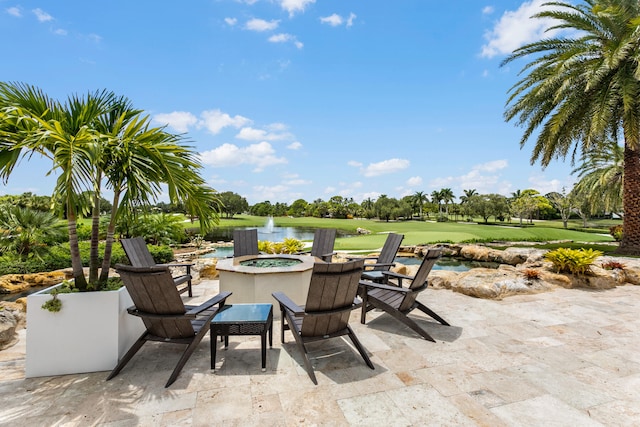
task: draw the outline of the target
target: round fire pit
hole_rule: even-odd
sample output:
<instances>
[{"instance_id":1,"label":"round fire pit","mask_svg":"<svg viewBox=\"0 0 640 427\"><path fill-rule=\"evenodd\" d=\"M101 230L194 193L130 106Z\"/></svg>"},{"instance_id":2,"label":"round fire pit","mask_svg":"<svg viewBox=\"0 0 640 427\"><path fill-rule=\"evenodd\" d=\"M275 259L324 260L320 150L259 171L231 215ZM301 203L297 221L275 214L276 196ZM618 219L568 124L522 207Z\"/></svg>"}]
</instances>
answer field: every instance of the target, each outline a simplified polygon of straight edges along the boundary
<instances>
[{"instance_id":1,"label":"round fire pit","mask_svg":"<svg viewBox=\"0 0 640 427\"><path fill-rule=\"evenodd\" d=\"M279 291L283 292L296 303L301 305L305 304L312 272L313 266L316 261L315 257L300 255L271 255L252 255L233 258L220 259L216 267L219 272L220 291L228 291L233 293L228 299L229 303L275 303L271 293ZM277 310L273 310L275 315Z\"/></svg>"}]
</instances>

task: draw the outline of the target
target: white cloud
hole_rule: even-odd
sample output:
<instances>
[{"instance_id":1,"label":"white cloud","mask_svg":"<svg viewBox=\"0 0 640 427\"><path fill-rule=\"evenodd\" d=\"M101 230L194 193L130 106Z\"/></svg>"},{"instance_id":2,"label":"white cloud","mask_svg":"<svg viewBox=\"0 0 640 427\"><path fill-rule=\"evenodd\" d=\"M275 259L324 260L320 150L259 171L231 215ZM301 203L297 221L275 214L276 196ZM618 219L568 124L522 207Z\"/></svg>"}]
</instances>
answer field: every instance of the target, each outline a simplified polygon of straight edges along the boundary
<instances>
[{"instance_id":1,"label":"white cloud","mask_svg":"<svg viewBox=\"0 0 640 427\"><path fill-rule=\"evenodd\" d=\"M296 186L306 185L310 185L312 182L312 181L299 178L295 179L293 179L283 182L287 185Z\"/></svg>"},{"instance_id":2,"label":"white cloud","mask_svg":"<svg viewBox=\"0 0 640 427\"><path fill-rule=\"evenodd\" d=\"M407 168L410 164L409 160L403 159L394 158L379 162L370 164L361 170L365 177L369 177L378 176L386 174L394 173Z\"/></svg>"},{"instance_id":3,"label":"white cloud","mask_svg":"<svg viewBox=\"0 0 640 427\"><path fill-rule=\"evenodd\" d=\"M281 34L276 34L269 37L267 41L274 43L282 43L291 42L299 49L300 49L304 46L303 43L298 41L296 37L290 34L284 33L279 33Z\"/></svg>"},{"instance_id":4,"label":"white cloud","mask_svg":"<svg viewBox=\"0 0 640 427\"><path fill-rule=\"evenodd\" d=\"M491 14L493 13L495 9L494 8L493 6L485 6L482 10L482 14L486 15Z\"/></svg>"},{"instance_id":5,"label":"white cloud","mask_svg":"<svg viewBox=\"0 0 640 427\"><path fill-rule=\"evenodd\" d=\"M508 161L504 159L498 160L488 162L474 166L472 170L476 170L486 172L495 172L499 170L505 169L508 165Z\"/></svg>"},{"instance_id":6,"label":"white cloud","mask_svg":"<svg viewBox=\"0 0 640 427\"><path fill-rule=\"evenodd\" d=\"M481 56L489 58L502 54L510 54L516 49L526 44L540 40L545 36L545 30L551 26L553 21L549 19L533 19L530 17L545 9L542 5L549 0L532 0L524 3L515 11L506 11L495 25L493 29L485 33L485 38L489 41L482 47Z\"/></svg>"},{"instance_id":7,"label":"white cloud","mask_svg":"<svg viewBox=\"0 0 640 427\"><path fill-rule=\"evenodd\" d=\"M224 18L225 23L226 23L230 26L235 26L237 23L237 19L235 18L225 17L227 18Z\"/></svg>"},{"instance_id":8,"label":"white cloud","mask_svg":"<svg viewBox=\"0 0 640 427\"><path fill-rule=\"evenodd\" d=\"M411 187L416 187L422 185L423 181L422 177L418 176L414 176L416 177L412 177L407 180L406 184Z\"/></svg>"},{"instance_id":9,"label":"white cloud","mask_svg":"<svg viewBox=\"0 0 640 427\"><path fill-rule=\"evenodd\" d=\"M566 188L571 188L575 181L572 177L568 177L565 183L558 179L547 180L544 175L534 175L529 177L528 182L531 183L531 188L535 189L544 195L550 192L561 192L564 186Z\"/></svg>"},{"instance_id":10,"label":"white cloud","mask_svg":"<svg viewBox=\"0 0 640 427\"><path fill-rule=\"evenodd\" d=\"M315 0L279 0L281 7L288 12L290 17L294 15L295 13L299 12L303 12L306 7L310 4L315 3Z\"/></svg>"},{"instance_id":11,"label":"white cloud","mask_svg":"<svg viewBox=\"0 0 640 427\"><path fill-rule=\"evenodd\" d=\"M353 22L357 16L353 13L350 13L349 17L347 18L346 27L351 27L353 24Z\"/></svg>"},{"instance_id":12,"label":"white cloud","mask_svg":"<svg viewBox=\"0 0 640 427\"><path fill-rule=\"evenodd\" d=\"M244 28L248 30L260 32L269 31L273 30L277 28L279 24L279 20L275 20L267 21L262 19L254 18L248 21L247 21Z\"/></svg>"},{"instance_id":13,"label":"white cloud","mask_svg":"<svg viewBox=\"0 0 640 427\"><path fill-rule=\"evenodd\" d=\"M244 3L250 5L251 5L255 4L258 0L236 0L236 2L240 3Z\"/></svg>"},{"instance_id":14,"label":"white cloud","mask_svg":"<svg viewBox=\"0 0 640 427\"><path fill-rule=\"evenodd\" d=\"M14 16L15 17L22 17L22 13L20 8L18 7L10 7L6 9L6 12L10 15Z\"/></svg>"},{"instance_id":15,"label":"white cloud","mask_svg":"<svg viewBox=\"0 0 640 427\"><path fill-rule=\"evenodd\" d=\"M52 21L53 17L52 16L41 9L37 8L32 10L36 17L39 22L45 22Z\"/></svg>"},{"instance_id":16,"label":"white cloud","mask_svg":"<svg viewBox=\"0 0 640 427\"><path fill-rule=\"evenodd\" d=\"M349 17L345 20L341 15L335 13L325 17L319 17L321 23L329 25L335 27L346 23L346 27L351 27L356 17L355 13L350 13Z\"/></svg>"},{"instance_id":17,"label":"white cloud","mask_svg":"<svg viewBox=\"0 0 640 427\"><path fill-rule=\"evenodd\" d=\"M178 132L183 133L187 132L191 126L195 126L198 121L197 117L192 114L188 112L183 112L175 111L171 113L158 114L153 117L154 122L155 121L169 126Z\"/></svg>"},{"instance_id":18,"label":"white cloud","mask_svg":"<svg viewBox=\"0 0 640 427\"><path fill-rule=\"evenodd\" d=\"M302 148L303 145L298 141L294 141L294 142L288 145L287 148L293 150L297 150L301 148Z\"/></svg>"},{"instance_id":19,"label":"white cloud","mask_svg":"<svg viewBox=\"0 0 640 427\"><path fill-rule=\"evenodd\" d=\"M60 28L55 30L54 29L54 34L62 36L66 36L68 34L66 30Z\"/></svg>"},{"instance_id":20,"label":"white cloud","mask_svg":"<svg viewBox=\"0 0 640 427\"><path fill-rule=\"evenodd\" d=\"M360 162L356 161L350 161L347 163L349 166L356 167L361 167L364 165Z\"/></svg>"},{"instance_id":21,"label":"white cloud","mask_svg":"<svg viewBox=\"0 0 640 427\"><path fill-rule=\"evenodd\" d=\"M284 164L288 162L285 157L276 157L274 148L267 142L261 142L259 143L250 145L246 147L239 147L233 144L226 143L212 150L206 151L200 154L203 164L215 167L231 167L245 164L254 166L254 172L262 172L264 168L278 164Z\"/></svg>"},{"instance_id":22,"label":"white cloud","mask_svg":"<svg viewBox=\"0 0 640 427\"><path fill-rule=\"evenodd\" d=\"M245 117L238 115L232 117L228 114L223 112L218 109L201 112L201 120L198 124L199 127L204 127L213 134L218 134L224 127L232 126L236 128L240 128L251 123L251 120Z\"/></svg>"},{"instance_id":23,"label":"white cloud","mask_svg":"<svg viewBox=\"0 0 640 427\"><path fill-rule=\"evenodd\" d=\"M89 40L93 41L94 42L99 43L102 39L102 37L96 34L94 34L92 33L87 36Z\"/></svg>"},{"instance_id":24,"label":"white cloud","mask_svg":"<svg viewBox=\"0 0 640 427\"><path fill-rule=\"evenodd\" d=\"M261 141L265 140L268 141L285 140L289 140L293 139L293 135L288 132L268 132L261 129L257 129L249 127L243 127L240 131L236 136L236 138L244 140Z\"/></svg>"},{"instance_id":25,"label":"white cloud","mask_svg":"<svg viewBox=\"0 0 640 427\"><path fill-rule=\"evenodd\" d=\"M331 26L338 26L342 24L343 22L343 18L339 15L335 13L331 15L326 17L321 17L319 18L321 23L329 24Z\"/></svg>"}]
</instances>

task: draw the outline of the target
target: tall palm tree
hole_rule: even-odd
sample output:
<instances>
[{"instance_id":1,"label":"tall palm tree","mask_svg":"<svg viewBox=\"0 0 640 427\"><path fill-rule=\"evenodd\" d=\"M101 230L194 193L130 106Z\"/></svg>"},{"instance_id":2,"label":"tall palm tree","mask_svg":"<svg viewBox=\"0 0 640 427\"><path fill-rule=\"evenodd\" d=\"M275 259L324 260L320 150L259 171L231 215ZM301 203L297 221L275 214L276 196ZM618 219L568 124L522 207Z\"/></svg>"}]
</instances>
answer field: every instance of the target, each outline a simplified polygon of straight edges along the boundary
<instances>
[{"instance_id":1,"label":"tall palm tree","mask_svg":"<svg viewBox=\"0 0 640 427\"><path fill-rule=\"evenodd\" d=\"M477 190L475 189L466 189L468 190L463 190L464 195L460 196L460 198L461 204L465 204L468 203L469 199L473 196L477 194Z\"/></svg>"},{"instance_id":2,"label":"tall palm tree","mask_svg":"<svg viewBox=\"0 0 640 427\"><path fill-rule=\"evenodd\" d=\"M432 202L436 204L438 207L438 213L442 213L441 208L441 204L443 200L443 197L441 192L437 190L433 190L431 194L431 198Z\"/></svg>"},{"instance_id":3,"label":"tall palm tree","mask_svg":"<svg viewBox=\"0 0 640 427\"><path fill-rule=\"evenodd\" d=\"M624 148L614 141L609 141L599 149L594 150L584 154L581 159L581 165L571 172L578 173L579 180L572 191L580 198L586 198L592 211L601 206L607 212L618 212L622 205L623 195L624 155Z\"/></svg>"},{"instance_id":4,"label":"tall palm tree","mask_svg":"<svg viewBox=\"0 0 640 427\"><path fill-rule=\"evenodd\" d=\"M428 201L428 197L424 192L420 191L416 191L412 197L413 201L418 207L419 211L419 215L422 220L423 217L423 205Z\"/></svg>"},{"instance_id":5,"label":"tall palm tree","mask_svg":"<svg viewBox=\"0 0 640 427\"><path fill-rule=\"evenodd\" d=\"M442 200L445 204L445 209L448 216L448 207L449 203L452 203L455 198L455 196L451 188L444 188L440 190L440 194L442 198Z\"/></svg>"},{"instance_id":6,"label":"tall palm tree","mask_svg":"<svg viewBox=\"0 0 640 427\"><path fill-rule=\"evenodd\" d=\"M544 168L555 158L564 158L571 153L572 162L578 153L585 153L598 147L608 139L617 140L620 132L624 139L624 163L623 206L624 212L623 235L618 252L630 254L640 254L640 81L640 42L640 3L636 0L586 0L576 5L566 2L552 2L546 4L555 7L536 14L534 18L555 20L554 30L569 30L563 34L526 45L514 51L502 64L507 64L518 59L530 59L521 72L526 74L510 90L505 116L508 121L515 120L526 128L520 142L522 147L535 132L537 135L531 158L532 163L540 161Z\"/></svg>"}]
</instances>

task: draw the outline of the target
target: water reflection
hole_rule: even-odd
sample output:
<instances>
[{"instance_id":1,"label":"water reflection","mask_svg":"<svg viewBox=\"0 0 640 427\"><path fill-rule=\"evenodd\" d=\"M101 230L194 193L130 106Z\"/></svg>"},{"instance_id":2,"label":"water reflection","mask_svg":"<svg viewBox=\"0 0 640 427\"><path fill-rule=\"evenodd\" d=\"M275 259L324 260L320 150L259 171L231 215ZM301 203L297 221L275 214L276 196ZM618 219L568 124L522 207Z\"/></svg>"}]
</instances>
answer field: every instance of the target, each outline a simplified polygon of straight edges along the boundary
<instances>
[{"instance_id":1,"label":"water reflection","mask_svg":"<svg viewBox=\"0 0 640 427\"><path fill-rule=\"evenodd\" d=\"M498 268L500 263L488 262L484 262L454 258L444 257L439 259L432 269L435 270L445 270L459 272L463 272L475 268ZM422 262L422 258L412 257L396 257L395 262L407 265L418 265Z\"/></svg>"}]
</instances>

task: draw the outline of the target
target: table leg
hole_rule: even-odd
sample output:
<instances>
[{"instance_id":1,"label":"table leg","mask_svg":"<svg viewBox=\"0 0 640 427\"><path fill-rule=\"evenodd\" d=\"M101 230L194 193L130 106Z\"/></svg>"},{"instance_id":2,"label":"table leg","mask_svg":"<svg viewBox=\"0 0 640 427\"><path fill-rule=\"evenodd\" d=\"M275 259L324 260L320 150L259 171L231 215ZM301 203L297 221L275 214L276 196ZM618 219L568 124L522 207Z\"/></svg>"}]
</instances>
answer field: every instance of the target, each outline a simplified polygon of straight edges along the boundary
<instances>
[{"instance_id":1,"label":"table leg","mask_svg":"<svg viewBox=\"0 0 640 427\"><path fill-rule=\"evenodd\" d=\"M261 345L262 365L262 372L266 371L266 337L267 331L264 331L261 335Z\"/></svg>"},{"instance_id":2,"label":"table leg","mask_svg":"<svg viewBox=\"0 0 640 427\"><path fill-rule=\"evenodd\" d=\"M268 332L269 334L269 345L271 349L273 346L273 319L271 319Z\"/></svg>"},{"instance_id":3,"label":"table leg","mask_svg":"<svg viewBox=\"0 0 640 427\"><path fill-rule=\"evenodd\" d=\"M213 334L211 334L210 338L210 342L211 362L211 370L215 370L216 351L217 345L217 335Z\"/></svg>"}]
</instances>

